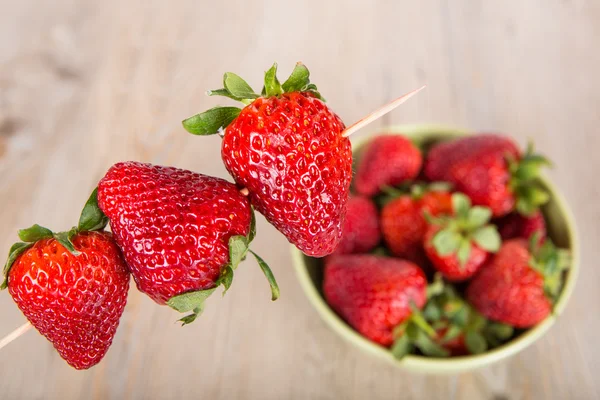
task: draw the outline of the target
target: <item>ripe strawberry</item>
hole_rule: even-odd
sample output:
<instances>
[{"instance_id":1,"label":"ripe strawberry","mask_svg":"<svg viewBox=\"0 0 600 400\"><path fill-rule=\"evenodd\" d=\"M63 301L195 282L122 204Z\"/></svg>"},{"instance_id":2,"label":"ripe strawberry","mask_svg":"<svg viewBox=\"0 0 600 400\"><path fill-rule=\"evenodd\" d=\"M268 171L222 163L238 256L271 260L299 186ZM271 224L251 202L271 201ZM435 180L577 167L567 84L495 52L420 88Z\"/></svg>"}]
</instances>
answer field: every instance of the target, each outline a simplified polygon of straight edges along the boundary
<instances>
[{"instance_id":1,"label":"ripe strawberry","mask_svg":"<svg viewBox=\"0 0 600 400\"><path fill-rule=\"evenodd\" d=\"M553 303L559 294L562 287L562 273L569 265L568 255L565 251L556 249L550 240L546 240L543 245L539 245L539 240L534 236L529 243L522 239L515 239L505 242L500 250L472 281L467 289L467 299L480 313L490 319L508 324L518 328L527 328L535 325L545 319L551 312Z\"/></svg>"},{"instance_id":2,"label":"ripe strawberry","mask_svg":"<svg viewBox=\"0 0 600 400\"><path fill-rule=\"evenodd\" d=\"M472 207L469 198L460 193L454 193L452 199L454 217L443 216L436 218L430 218L432 224L428 229L424 238L425 252L437 270L442 273L445 278L451 281L463 281L474 275L487 259L490 252L495 252L499 249L501 242L500 237L495 227L488 223L491 217L490 209L479 206Z\"/></svg>"},{"instance_id":3,"label":"ripe strawberry","mask_svg":"<svg viewBox=\"0 0 600 400\"><path fill-rule=\"evenodd\" d=\"M383 186L397 186L405 181L414 179L419 173L422 165L422 156L420 150L408 139L400 135L382 135L371 140L364 150L357 164L357 170L353 185L357 193L367 196L373 196L380 192Z\"/></svg>"},{"instance_id":4,"label":"ripe strawberry","mask_svg":"<svg viewBox=\"0 0 600 400\"><path fill-rule=\"evenodd\" d=\"M425 164L425 174L428 179L448 181L455 185L457 190L469 196L475 204L489 207L496 217L503 216L515 209L523 214L531 214L541 205L548 201L548 193L534 184L539 172L540 166L549 165L548 159L533 153L532 147L522 156L515 143L507 137L491 134L481 134L438 144L429 151Z\"/></svg>"},{"instance_id":5,"label":"ripe strawberry","mask_svg":"<svg viewBox=\"0 0 600 400\"><path fill-rule=\"evenodd\" d=\"M344 222L342 238L338 246L333 254L366 253L373 249L379 242L381 238L381 234L379 228L379 220L377 208L371 200L365 197L359 196L351 196L348 202L346 218Z\"/></svg>"},{"instance_id":6,"label":"ripe strawberry","mask_svg":"<svg viewBox=\"0 0 600 400\"><path fill-rule=\"evenodd\" d=\"M110 233L102 231L106 224L106 217L97 209L95 191L85 207L78 227L68 232L55 233L38 225L19 231L20 242L13 245L4 269L5 279L1 289L7 288L19 308L34 327L51 342L63 359L76 369L86 369L95 365L103 358L111 344L126 303L129 284L129 272L121 253Z\"/></svg>"},{"instance_id":7,"label":"ripe strawberry","mask_svg":"<svg viewBox=\"0 0 600 400\"><path fill-rule=\"evenodd\" d=\"M496 221L499 232L503 240L518 238L530 239L537 232L542 243L546 237L546 224L542 213L538 210L530 216L526 216L516 213L510 214Z\"/></svg>"},{"instance_id":8,"label":"ripe strawberry","mask_svg":"<svg viewBox=\"0 0 600 400\"><path fill-rule=\"evenodd\" d=\"M248 251L248 246L254 237L253 216L249 202L236 186L222 179L211 177L180 169L133 162L126 162L113 165L98 185L98 199L100 207L110 220L112 230L130 268L139 290L147 294L159 304L166 304L181 312L194 311L181 320L185 323L192 322L202 310L204 300L222 283L227 291L233 277L233 271ZM272 275L262 260L253 253L269 279ZM279 295L274 279L270 279L274 300Z\"/></svg>"},{"instance_id":9,"label":"ripe strawberry","mask_svg":"<svg viewBox=\"0 0 600 400\"><path fill-rule=\"evenodd\" d=\"M421 269L411 262L372 255L342 255L329 257L325 270L323 289L325 298L331 307L357 331L369 339L384 346L391 346L394 342L394 328L409 319L412 315L411 302L417 310L422 308L426 301L426 293L427 281Z\"/></svg>"},{"instance_id":10,"label":"ripe strawberry","mask_svg":"<svg viewBox=\"0 0 600 400\"><path fill-rule=\"evenodd\" d=\"M224 79L224 89L210 91L208 95L222 95L249 104L243 109L232 107L217 107L183 121L184 128L193 134L206 135L218 133L225 129L222 145L222 158L226 167L238 184L248 189L251 204L291 242L307 255L321 257L332 253L340 241L351 179L352 154L350 141L342 136L345 126L338 116L326 106L316 88L309 80L309 71L299 62L286 83L280 84L276 76L276 64L265 75L265 85L261 96L256 94L246 82L233 73L226 73Z\"/></svg>"},{"instance_id":11,"label":"ripe strawberry","mask_svg":"<svg viewBox=\"0 0 600 400\"><path fill-rule=\"evenodd\" d=\"M396 198L386 203L382 209L381 218L381 226L384 239L388 248L393 255L413 261L422 267L426 264L426 258L423 248L423 241L427 228L427 224L424 214L426 212L433 216L452 213L451 195L446 189L440 190L430 190L418 185L414 185L410 194L401 194Z\"/></svg>"}]
</instances>

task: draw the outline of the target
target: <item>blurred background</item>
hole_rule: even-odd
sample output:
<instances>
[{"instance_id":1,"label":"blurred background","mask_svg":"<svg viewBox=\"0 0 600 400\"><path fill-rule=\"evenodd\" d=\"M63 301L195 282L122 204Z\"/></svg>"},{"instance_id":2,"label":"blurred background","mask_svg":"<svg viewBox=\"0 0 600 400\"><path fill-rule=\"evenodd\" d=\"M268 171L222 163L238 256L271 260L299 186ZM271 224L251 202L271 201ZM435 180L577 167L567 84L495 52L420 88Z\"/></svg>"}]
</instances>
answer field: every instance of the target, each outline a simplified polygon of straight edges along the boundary
<instances>
[{"instance_id":1,"label":"blurred background","mask_svg":"<svg viewBox=\"0 0 600 400\"><path fill-rule=\"evenodd\" d=\"M478 131L500 131L514 136L523 144L529 138L556 163L549 175L565 193L577 219L583 253L581 275L572 300L554 328L532 347L505 362L477 372L447 377L421 376L398 370L351 348L323 324L302 293L293 273L287 241L260 217L254 249L270 263L280 283L281 299L272 304L264 277L251 260L241 266L228 296L212 296L200 321L181 329L176 314L133 289L113 346L101 364L83 373L70 368L35 330L3 349L0 360L0 399L348 399L352 398L461 399L600 399L600 347L598 343L600 292L600 271L596 266L600 213L598 194L600 102L600 2L596 0L544 0L489 2L451 0L395 1L153 1L0 0L0 242L3 258L16 238L16 230L35 222L59 230L73 226L91 189L115 161L136 160L186 168L211 175L228 176L219 158L219 137L198 138L184 132L180 120L224 101L204 96L205 90L219 88L224 71L237 72L259 89L264 71L277 60L281 77L287 76L297 61L303 61L331 107L349 124L389 100L426 83L427 90L355 136L356 140L391 124L426 122L445 123ZM6 291L0 294L0 338L26 321Z\"/></svg>"}]
</instances>

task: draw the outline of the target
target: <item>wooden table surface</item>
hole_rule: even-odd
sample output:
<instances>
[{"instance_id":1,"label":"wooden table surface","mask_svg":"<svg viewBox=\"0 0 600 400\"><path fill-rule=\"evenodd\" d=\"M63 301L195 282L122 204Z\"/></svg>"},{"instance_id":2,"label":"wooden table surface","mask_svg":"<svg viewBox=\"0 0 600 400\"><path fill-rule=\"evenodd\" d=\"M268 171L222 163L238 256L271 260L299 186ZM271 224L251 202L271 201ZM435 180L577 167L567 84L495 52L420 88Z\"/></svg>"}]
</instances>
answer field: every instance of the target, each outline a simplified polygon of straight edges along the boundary
<instances>
[{"instance_id":1,"label":"wooden table surface","mask_svg":"<svg viewBox=\"0 0 600 400\"><path fill-rule=\"evenodd\" d=\"M293 272L286 240L260 217L255 248L273 267L283 292L280 300L272 304L261 272L250 260L241 266L228 296L211 298L200 321L183 329L175 323L176 313L132 289L115 341L103 362L84 373L70 368L35 330L3 349L0 360L0 399L386 399L592 399L600 397L600 350L599 339L600 272L596 264L600 217L598 175L600 168L600 3L596 0L541 0L497 2L453 1L222 1L107 0L94 2L70 0L0 2L0 235L1 257L16 238L16 229L35 222L59 229L72 227L89 192L112 163L126 159L178 166L217 176L227 176L219 158L219 137L200 138L184 133L179 120L219 102L204 95L204 90L218 88L224 71L237 71L259 88L263 71L278 60L281 76L288 74L296 61L304 61L329 104L348 124L393 97L426 83L427 90L356 137L392 123L434 122L509 133L523 143L530 137L557 165L549 174L566 195L577 219L583 252L580 279L567 310L547 335L522 353L491 368L455 376L422 376L396 369L350 347L324 325L303 294ZM6 292L0 294L0 338L26 321Z\"/></svg>"}]
</instances>

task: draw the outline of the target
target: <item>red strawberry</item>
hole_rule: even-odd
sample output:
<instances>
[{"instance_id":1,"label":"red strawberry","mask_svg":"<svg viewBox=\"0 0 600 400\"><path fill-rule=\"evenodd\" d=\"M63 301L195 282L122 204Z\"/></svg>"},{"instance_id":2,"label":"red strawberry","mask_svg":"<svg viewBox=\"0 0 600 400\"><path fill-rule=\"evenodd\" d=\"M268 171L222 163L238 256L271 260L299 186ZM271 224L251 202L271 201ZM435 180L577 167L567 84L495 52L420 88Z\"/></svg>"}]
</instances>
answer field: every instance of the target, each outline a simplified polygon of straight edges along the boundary
<instances>
[{"instance_id":1,"label":"red strawberry","mask_svg":"<svg viewBox=\"0 0 600 400\"><path fill-rule=\"evenodd\" d=\"M160 304L166 304L180 311L195 311L183 319L184 323L192 322L202 309L202 302L222 282L227 290L231 282L233 272L248 250L248 246L254 235L251 223L253 216L249 201L236 186L222 179L211 177L180 169L132 162L114 164L98 185L99 206L111 221L111 228L129 266L138 288ZM277 296L276 286L272 286L274 300Z\"/></svg>"},{"instance_id":2,"label":"red strawberry","mask_svg":"<svg viewBox=\"0 0 600 400\"><path fill-rule=\"evenodd\" d=\"M378 213L376 206L370 199L360 196L351 196L348 202L346 218L343 227L343 234L340 242L334 253L335 254L365 253L373 249L379 242L381 238Z\"/></svg>"},{"instance_id":3,"label":"red strawberry","mask_svg":"<svg viewBox=\"0 0 600 400\"><path fill-rule=\"evenodd\" d=\"M425 211L433 216L452 213L451 194L445 190L441 191L432 190L424 192L420 186L413 186L414 191L410 194L403 194L384 205L381 215L381 226L384 239L388 248L393 255L410 260L421 266L427 263L423 247L423 241L427 228L427 223L424 216Z\"/></svg>"},{"instance_id":4,"label":"red strawberry","mask_svg":"<svg viewBox=\"0 0 600 400\"><path fill-rule=\"evenodd\" d=\"M316 90L316 85L309 83L309 72L303 64L297 64L289 79L282 86L276 78L276 64L265 75L265 87L261 96L255 93L245 81L235 74L225 73L224 88L208 93L230 97L248 104L243 110L233 107L217 107L183 121L184 127L192 133L202 135L213 134L225 129L222 147L222 157L226 167L238 184L248 189L251 204L291 242L307 255L321 257L332 253L340 241L351 179L352 154L350 141L342 136L345 127L341 119L327 107Z\"/></svg>"},{"instance_id":5,"label":"red strawberry","mask_svg":"<svg viewBox=\"0 0 600 400\"><path fill-rule=\"evenodd\" d=\"M342 255L330 257L325 268L323 289L326 300L335 311L360 333L369 339L384 346L391 346L394 342L394 328L409 319L413 313L411 302L418 309L422 308L426 301L426 292L427 282L423 271L412 262L372 255Z\"/></svg>"},{"instance_id":6,"label":"red strawberry","mask_svg":"<svg viewBox=\"0 0 600 400\"><path fill-rule=\"evenodd\" d=\"M495 227L488 223L491 217L491 211L487 208L479 206L471 207L471 202L464 194L454 193L452 198L454 217L441 217L432 219L432 224L428 229L424 239L425 251L435 268L442 273L445 278L451 281L462 281L468 279L476 273L486 260L490 252L497 251L501 243L500 237Z\"/></svg>"},{"instance_id":7,"label":"red strawberry","mask_svg":"<svg viewBox=\"0 0 600 400\"><path fill-rule=\"evenodd\" d=\"M34 327L52 343L63 359L76 369L86 369L95 365L103 358L111 344L126 303L129 284L129 272L121 253L110 233L92 231L104 229L106 218L98 209L96 203L96 192L94 192L84 211L78 227L63 233L55 233L38 225L18 232L22 242L12 246L4 271L5 279L1 289L7 288L19 308Z\"/></svg>"},{"instance_id":8,"label":"red strawberry","mask_svg":"<svg viewBox=\"0 0 600 400\"><path fill-rule=\"evenodd\" d=\"M546 237L546 224L542 213L539 210L530 216L526 216L516 213L510 214L496 221L499 232L503 240L518 238L530 239L536 232L539 236L539 239L542 243Z\"/></svg>"},{"instance_id":9,"label":"red strawberry","mask_svg":"<svg viewBox=\"0 0 600 400\"><path fill-rule=\"evenodd\" d=\"M535 325L545 319L551 312L553 303L560 292L562 285L562 273L569 265L569 261L565 251L556 249L549 239L540 246L537 240L531 240L530 245L524 239L514 239L505 242L500 250L472 281L467 289L467 297L470 303L482 314L490 319L508 324L518 328L527 328Z\"/></svg>"},{"instance_id":10,"label":"red strawberry","mask_svg":"<svg viewBox=\"0 0 600 400\"><path fill-rule=\"evenodd\" d=\"M360 194L367 196L374 196L385 186L397 186L405 181L414 179L419 173L422 165L422 156L420 150L408 139L400 135L382 135L371 140L364 150L358 162L356 176L354 180L354 189Z\"/></svg>"},{"instance_id":11,"label":"red strawberry","mask_svg":"<svg viewBox=\"0 0 600 400\"><path fill-rule=\"evenodd\" d=\"M481 134L438 144L429 151L425 164L425 173L428 179L435 180L448 181L455 185L457 190L469 196L475 204L489 207L495 216L505 215L515 209L524 214L530 214L549 199L547 193L533 183L538 176L540 167L549 164L548 160L533 153L531 146L523 157L514 142L507 137L490 134Z\"/></svg>"}]
</instances>

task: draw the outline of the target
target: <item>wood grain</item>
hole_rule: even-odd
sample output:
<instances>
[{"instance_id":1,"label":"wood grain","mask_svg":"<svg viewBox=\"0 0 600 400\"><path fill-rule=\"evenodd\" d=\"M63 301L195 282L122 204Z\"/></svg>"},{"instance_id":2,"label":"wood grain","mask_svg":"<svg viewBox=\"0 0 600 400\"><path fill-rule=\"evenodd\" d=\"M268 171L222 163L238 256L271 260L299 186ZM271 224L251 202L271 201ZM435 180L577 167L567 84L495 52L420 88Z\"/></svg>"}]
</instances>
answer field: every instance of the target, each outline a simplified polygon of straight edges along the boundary
<instances>
[{"instance_id":1,"label":"wood grain","mask_svg":"<svg viewBox=\"0 0 600 400\"><path fill-rule=\"evenodd\" d=\"M600 102L600 3L596 0L544 0L492 2L453 0L345 2L217 1L104 0L96 2L61 0L49 2L0 0L0 246L6 250L16 237L16 229L36 222L58 229L71 227L92 187L113 162L129 159L173 165L223 177L227 176L218 156L219 138L197 138L183 132L179 120L217 103L203 91L219 86L223 71L240 71L256 87L264 70L276 59L282 75L289 72L296 61L304 61L332 107L348 124L393 98L427 82L427 90L368 129L372 132L390 123L435 122L510 133L523 143L530 137L557 165L550 175L564 191L578 221L583 254L580 279L571 302L555 327L535 345L504 363L477 372L447 377L422 376L395 369L351 348L324 325L304 297L292 271L286 240L260 218L256 251L266 256L281 283L282 299L271 304L267 285L258 268L249 260L238 271L233 288L224 298L214 295L200 321L185 329L174 323L176 315L133 290L117 336L105 360L91 371L79 372L68 367L41 336L33 331L3 350L0 365L0 399L18 399L376 399L587 399L600 398L600 347L596 336L600 328L600 273L595 260L600 224L598 197ZM6 293L0 296L0 337L25 321Z\"/></svg>"}]
</instances>

